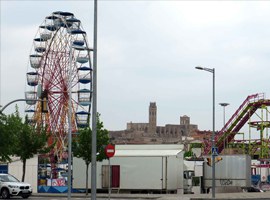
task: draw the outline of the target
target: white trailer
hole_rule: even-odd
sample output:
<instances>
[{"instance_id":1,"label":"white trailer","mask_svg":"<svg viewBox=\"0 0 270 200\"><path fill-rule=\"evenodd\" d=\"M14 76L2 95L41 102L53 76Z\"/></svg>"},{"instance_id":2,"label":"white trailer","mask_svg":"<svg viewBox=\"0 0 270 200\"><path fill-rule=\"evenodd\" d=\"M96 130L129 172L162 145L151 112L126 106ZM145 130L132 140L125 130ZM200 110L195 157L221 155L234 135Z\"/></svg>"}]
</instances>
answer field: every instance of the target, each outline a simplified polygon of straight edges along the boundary
<instances>
[{"instance_id":1,"label":"white trailer","mask_svg":"<svg viewBox=\"0 0 270 200\"><path fill-rule=\"evenodd\" d=\"M97 162L97 190L108 190L108 181L111 180L111 187L119 191L164 192L174 192L183 193L183 145L177 144L179 145L115 145L115 155L110 159L111 177L109 180L109 172L108 159L101 162ZM73 189L85 189L86 181L86 166L83 160L78 158L73 158ZM89 173L89 188L91 185L91 167L90 165L88 175Z\"/></svg>"}]
</instances>

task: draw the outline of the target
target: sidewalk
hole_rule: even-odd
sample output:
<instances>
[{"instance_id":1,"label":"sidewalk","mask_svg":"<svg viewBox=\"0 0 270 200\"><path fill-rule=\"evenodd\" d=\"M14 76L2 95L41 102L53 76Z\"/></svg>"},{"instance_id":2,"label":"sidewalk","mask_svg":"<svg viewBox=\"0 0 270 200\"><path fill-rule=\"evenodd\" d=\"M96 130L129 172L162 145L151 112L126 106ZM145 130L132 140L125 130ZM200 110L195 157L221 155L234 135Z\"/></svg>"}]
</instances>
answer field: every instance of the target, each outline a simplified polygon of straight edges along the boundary
<instances>
[{"instance_id":1,"label":"sidewalk","mask_svg":"<svg viewBox=\"0 0 270 200\"><path fill-rule=\"evenodd\" d=\"M217 193L215 197L216 200L230 200L234 199L247 200L256 200L261 199L266 200L266 199L270 200L270 192L265 192L263 193ZM181 195L183 196L175 195L169 195L163 196L158 200L203 200L201 199L207 200L211 200L212 198L212 194L194 194L192 195L188 194L186 195Z\"/></svg>"},{"instance_id":2,"label":"sidewalk","mask_svg":"<svg viewBox=\"0 0 270 200\"><path fill-rule=\"evenodd\" d=\"M208 200L212 199L212 198L211 194L188 194L184 195L174 194L116 194L114 193L110 195L111 199L147 199L168 200L200 200L205 199L203 200ZM266 199L270 200L270 192L265 192L263 193L217 193L215 199L218 200L229 200L233 199L250 200L256 200L261 199L266 200ZM51 193L34 193L33 196L39 196L44 197L48 196L53 197L67 197L67 194ZM91 195L90 193L87 197L85 194L81 193L72 193L71 197L76 198L81 198L86 197L90 199ZM108 194L104 193L97 193L97 199L102 198L108 198Z\"/></svg>"},{"instance_id":3,"label":"sidewalk","mask_svg":"<svg viewBox=\"0 0 270 200\"><path fill-rule=\"evenodd\" d=\"M120 193L118 194L112 193L110 196L111 199L159 199L167 195L165 194L136 194ZM39 197L67 197L67 193L33 193L32 196ZM90 193L87 195L84 194L86 193L73 193L72 192L71 197L76 198L81 198L85 197L89 198L91 197L91 193ZM100 198L108 198L108 193L96 193L97 199ZM176 195L175 196L176 198Z\"/></svg>"}]
</instances>

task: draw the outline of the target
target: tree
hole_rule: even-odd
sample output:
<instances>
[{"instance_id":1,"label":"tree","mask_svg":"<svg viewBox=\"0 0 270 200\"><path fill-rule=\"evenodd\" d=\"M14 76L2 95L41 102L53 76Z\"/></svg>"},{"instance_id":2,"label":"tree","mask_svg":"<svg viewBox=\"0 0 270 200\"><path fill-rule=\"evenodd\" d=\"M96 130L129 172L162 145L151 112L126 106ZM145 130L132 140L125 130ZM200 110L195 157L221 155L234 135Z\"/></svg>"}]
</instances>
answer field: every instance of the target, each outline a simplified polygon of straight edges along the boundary
<instances>
[{"instance_id":1,"label":"tree","mask_svg":"<svg viewBox=\"0 0 270 200\"><path fill-rule=\"evenodd\" d=\"M7 127L6 120L7 122L7 117L3 114L0 112L0 147L0 161L3 162L10 161L10 155L12 155L12 141L13 135Z\"/></svg>"},{"instance_id":2,"label":"tree","mask_svg":"<svg viewBox=\"0 0 270 200\"><path fill-rule=\"evenodd\" d=\"M75 157L81 158L85 161L86 167L86 196L88 193L88 172L89 164L91 163L92 147L92 131L90 128L87 128L79 130L79 133L74 141L73 146L73 153ZM109 143L109 135L108 130L104 129L103 122L100 121L100 115L98 112L97 117L97 125L96 129L97 135L97 155L96 159L97 161L101 161L107 158L104 150L105 146Z\"/></svg>"},{"instance_id":3,"label":"tree","mask_svg":"<svg viewBox=\"0 0 270 200\"><path fill-rule=\"evenodd\" d=\"M22 118L20 116L17 107L16 110L15 114L12 114L8 116L7 120L7 124L9 128L13 133L14 137L13 138L13 147L12 151L15 156L19 157L23 164L23 168L22 181L23 183L25 176L26 164L26 160L32 158L35 154L42 153L46 153L50 151L51 147L46 147L47 140L49 136L50 135L46 133L45 129L42 129L38 130L28 124L28 119L27 115L24 122L22 122Z\"/></svg>"},{"instance_id":4,"label":"tree","mask_svg":"<svg viewBox=\"0 0 270 200\"><path fill-rule=\"evenodd\" d=\"M189 158L193 156L193 152L190 150L191 151L186 151L184 154L184 158Z\"/></svg>"}]
</instances>

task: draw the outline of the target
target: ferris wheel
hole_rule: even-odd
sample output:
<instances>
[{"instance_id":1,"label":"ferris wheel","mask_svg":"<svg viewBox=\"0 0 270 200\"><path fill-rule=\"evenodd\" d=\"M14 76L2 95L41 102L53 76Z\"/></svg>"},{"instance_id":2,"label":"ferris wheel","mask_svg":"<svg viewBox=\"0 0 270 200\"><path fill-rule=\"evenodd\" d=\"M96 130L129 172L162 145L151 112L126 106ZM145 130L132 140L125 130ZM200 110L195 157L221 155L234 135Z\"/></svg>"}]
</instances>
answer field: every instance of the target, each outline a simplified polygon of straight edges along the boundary
<instances>
[{"instance_id":1,"label":"ferris wheel","mask_svg":"<svg viewBox=\"0 0 270 200\"><path fill-rule=\"evenodd\" d=\"M92 78L91 53L92 49L88 48L87 35L82 26L80 20L75 17L73 13L57 11L46 17L42 24L38 28L38 30L33 40L33 44L29 58L28 70L26 74L27 80L25 92L26 104L25 112L27 113L29 122L36 128L44 127L51 135L48 144L56 144L53 152L54 156L61 160L67 148L68 140L68 130L71 124L72 133L76 134L79 128L83 128L89 125L91 104L92 92ZM71 122L69 123L68 116L71 109ZM71 97L71 105L68 103ZM35 101L39 99L42 101Z\"/></svg>"}]
</instances>

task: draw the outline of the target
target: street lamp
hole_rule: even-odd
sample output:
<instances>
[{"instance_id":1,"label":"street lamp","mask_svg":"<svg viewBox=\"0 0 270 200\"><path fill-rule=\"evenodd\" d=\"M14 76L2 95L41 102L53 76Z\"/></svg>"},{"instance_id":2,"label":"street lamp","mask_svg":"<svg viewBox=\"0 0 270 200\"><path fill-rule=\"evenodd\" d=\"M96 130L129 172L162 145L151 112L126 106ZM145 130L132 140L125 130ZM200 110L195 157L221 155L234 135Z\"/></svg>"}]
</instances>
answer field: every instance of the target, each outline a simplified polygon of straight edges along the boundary
<instances>
[{"instance_id":1,"label":"street lamp","mask_svg":"<svg viewBox=\"0 0 270 200\"><path fill-rule=\"evenodd\" d=\"M72 142L72 112L71 114L72 104L71 89L72 83L71 79L72 73L72 43L70 42L69 60L69 66L70 68L68 72L68 109L68 195L67 193L68 200L72 199L71 198L71 190L72 188L71 183L72 185L71 176L71 164Z\"/></svg>"},{"instance_id":2,"label":"street lamp","mask_svg":"<svg viewBox=\"0 0 270 200\"><path fill-rule=\"evenodd\" d=\"M220 104L223 108L223 127L225 127L225 107L229 105L229 103L219 103L219 106ZM225 138L224 141L224 154L226 149L226 144L228 144L227 138L226 136L226 141L227 141L225 144Z\"/></svg>"},{"instance_id":3,"label":"street lamp","mask_svg":"<svg viewBox=\"0 0 270 200\"><path fill-rule=\"evenodd\" d=\"M98 0L94 0L94 34L93 38L94 42L93 49L93 83L92 81L93 86L92 113L92 139L91 146L92 144L91 151L91 196L91 200L96 200L96 189L97 185L96 168L96 162L97 134L97 84L97 20L98 14L97 16L98 6Z\"/></svg>"},{"instance_id":4,"label":"street lamp","mask_svg":"<svg viewBox=\"0 0 270 200\"><path fill-rule=\"evenodd\" d=\"M194 67L199 70L203 70L209 72L213 74L213 122L212 139L211 137L212 143L211 145L212 149L212 181L212 198L215 198L215 158L216 154L214 153L214 149L216 149L215 144L215 68L205 68L200 66Z\"/></svg>"}]
</instances>

